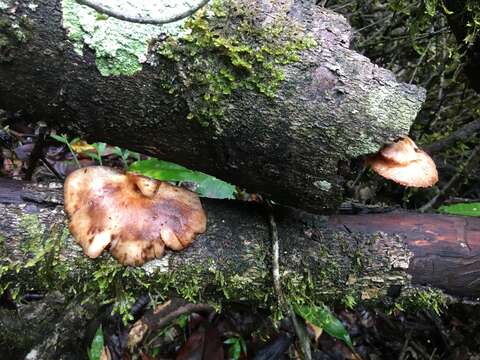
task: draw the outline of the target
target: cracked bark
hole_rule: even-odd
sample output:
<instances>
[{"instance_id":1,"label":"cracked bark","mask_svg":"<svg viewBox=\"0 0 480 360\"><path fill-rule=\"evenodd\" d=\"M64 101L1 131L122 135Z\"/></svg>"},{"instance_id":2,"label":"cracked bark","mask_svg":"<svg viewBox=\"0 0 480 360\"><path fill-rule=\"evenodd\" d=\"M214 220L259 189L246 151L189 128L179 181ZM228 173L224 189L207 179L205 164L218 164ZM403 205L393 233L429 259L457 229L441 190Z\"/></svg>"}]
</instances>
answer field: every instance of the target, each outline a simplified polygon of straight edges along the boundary
<instances>
[{"instance_id":1,"label":"cracked bark","mask_svg":"<svg viewBox=\"0 0 480 360\"><path fill-rule=\"evenodd\" d=\"M226 113L217 124L204 128L194 121L186 120L190 105L203 96L192 87L184 97L174 97L161 88L165 80L159 68L167 65L175 72L175 67L160 58L155 58L156 66L145 64L142 71L133 76L102 77L95 65L95 55L86 47L83 57L76 54L63 26L60 0L40 0L34 10L27 1L16 1L14 7L3 11L2 18L14 23L29 22L28 38L21 42L14 39L0 50L0 107L12 111L22 110L37 120L44 120L62 130L69 130L92 141L102 141L148 154L206 172L243 187L249 191L262 193L277 202L320 213L335 209L342 200L343 186L350 172L349 165L352 159L377 151L382 145L407 133L425 97L424 90L412 85L398 83L392 73L373 64L365 57L349 49L351 28L343 17L306 1L274 2L259 0L246 0L250 8L259 8L254 21L263 27L278 11L288 13L289 21L298 23L305 33L316 39L318 47L302 52L300 61L284 66L286 79L273 100L251 90L236 90L222 103Z\"/></svg>"}]
</instances>

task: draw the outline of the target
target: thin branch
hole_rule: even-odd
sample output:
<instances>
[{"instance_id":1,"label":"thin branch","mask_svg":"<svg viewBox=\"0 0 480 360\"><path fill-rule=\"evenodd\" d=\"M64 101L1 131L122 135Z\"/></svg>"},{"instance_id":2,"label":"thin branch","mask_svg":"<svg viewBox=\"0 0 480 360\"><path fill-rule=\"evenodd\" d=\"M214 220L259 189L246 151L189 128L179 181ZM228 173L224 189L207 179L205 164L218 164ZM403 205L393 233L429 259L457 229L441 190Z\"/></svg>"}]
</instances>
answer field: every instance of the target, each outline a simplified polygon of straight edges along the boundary
<instances>
[{"instance_id":1,"label":"thin branch","mask_svg":"<svg viewBox=\"0 0 480 360\"><path fill-rule=\"evenodd\" d=\"M415 77L417 72L423 61L433 42L433 39L435 38L430 38L430 39L424 51L418 60L417 64L416 65L408 83L411 84L413 81Z\"/></svg>"},{"instance_id":2,"label":"thin branch","mask_svg":"<svg viewBox=\"0 0 480 360\"><path fill-rule=\"evenodd\" d=\"M129 332L128 341L128 348L132 349L138 345L144 339L148 332L153 332L163 328L182 315L188 315L195 312L198 313L210 313L216 310L210 305L201 303L197 304L187 303L181 299L167 300L167 302L157 307L152 311L147 312L144 316L133 325Z\"/></svg>"},{"instance_id":3,"label":"thin branch","mask_svg":"<svg viewBox=\"0 0 480 360\"><path fill-rule=\"evenodd\" d=\"M269 224L271 233L272 243L272 271L274 287L279 302L286 314L288 314L292 322L305 360L312 360L310 341L306 332L305 327L300 324L291 305L284 296L280 280L279 251L279 246L278 231L275 219L273 213L272 205L270 201L266 200Z\"/></svg>"},{"instance_id":4,"label":"thin branch","mask_svg":"<svg viewBox=\"0 0 480 360\"><path fill-rule=\"evenodd\" d=\"M424 147L425 150L431 154L436 153L455 143L456 141L461 140L466 140L473 135L480 132L480 119L477 119L466 124L461 127L448 136L434 143Z\"/></svg>"},{"instance_id":5,"label":"thin branch","mask_svg":"<svg viewBox=\"0 0 480 360\"><path fill-rule=\"evenodd\" d=\"M125 14L117 10L109 8L102 4L97 0L77 0L78 3L85 5L95 10L100 13L122 20L134 23L160 25L175 22L190 16L206 5L210 0L203 0L196 6L176 15L164 18L159 18L147 16L137 15Z\"/></svg>"}]
</instances>

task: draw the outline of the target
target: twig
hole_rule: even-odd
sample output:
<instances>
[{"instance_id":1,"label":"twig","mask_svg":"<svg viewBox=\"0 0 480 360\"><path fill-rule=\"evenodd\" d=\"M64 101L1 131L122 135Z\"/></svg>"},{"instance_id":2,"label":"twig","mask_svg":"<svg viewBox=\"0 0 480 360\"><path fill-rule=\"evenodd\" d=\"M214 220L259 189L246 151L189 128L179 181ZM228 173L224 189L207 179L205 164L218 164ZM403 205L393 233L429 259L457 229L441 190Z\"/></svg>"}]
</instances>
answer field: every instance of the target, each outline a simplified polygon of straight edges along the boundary
<instances>
[{"instance_id":1,"label":"twig","mask_svg":"<svg viewBox=\"0 0 480 360\"><path fill-rule=\"evenodd\" d=\"M299 343L305 360L312 360L310 341L306 332L305 327L301 326L291 305L284 296L280 280L279 251L279 246L278 231L273 212L273 208L270 201L266 200L270 230L272 239L272 271L274 287L279 303L282 307L284 312L289 315L294 327L295 332L299 340Z\"/></svg>"},{"instance_id":2,"label":"twig","mask_svg":"<svg viewBox=\"0 0 480 360\"><path fill-rule=\"evenodd\" d=\"M403 346L398 358L400 360L404 360L408 346L409 345L412 334L412 331L409 331L406 336Z\"/></svg>"},{"instance_id":3,"label":"twig","mask_svg":"<svg viewBox=\"0 0 480 360\"><path fill-rule=\"evenodd\" d=\"M354 30L353 33L355 34L365 30L371 27L379 24L383 22L385 22L389 19L394 18L395 14L395 11L394 13L387 15L387 16L369 24L361 28Z\"/></svg>"},{"instance_id":4,"label":"twig","mask_svg":"<svg viewBox=\"0 0 480 360\"><path fill-rule=\"evenodd\" d=\"M57 179L62 181L62 183L65 179L65 176L60 175L54 167L45 157L46 156L42 156L40 159L40 160L45 166Z\"/></svg>"},{"instance_id":5,"label":"twig","mask_svg":"<svg viewBox=\"0 0 480 360\"><path fill-rule=\"evenodd\" d=\"M424 59L432 44L434 38L430 38L428 43L424 51L418 60L417 64L416 65L408 83L411 84L413 81L419 68L421 65Z\"/></svg>"},{"instance_id":6,"label":"twig","mask_svg":"<svg viewBox=\"0 0 480 360\"><path fill-rule=\"evenodd\" d=\"M140 15L126 14L114 9L109 8L102 4L97 0L77 0L78 3L85 5L103 14L122 20L134 23L160 25L175 22L190 16L192 15L207 4L210 0L202 0L198 5L183 12L169 17L161 18L153 17L146 15Z\"/></svg>"},{"instance_id":7,"label":"twig","mask_svg":"<svg viewBox=\"0 0 480 360\"><path fill-rule=\"evenodd\" d=\"M470 137L476 133L480 133L480 119L477 119L466 124L461 127L448 136L434 143L424 147L424 151L425 150L430 153L435 153L440 151L451 145L459 140L466 140Z\"/></svg>"},{"instance_id":8,"label":"twig","mask_svg":"<svg viewBox=\"0 0 480 360\"><path fill-rule=\"evenodd\" d=\"M27 168L25 176L25 180L30 181L38 162L41 158L43 153L43 149L45 144L45 140L46 128L42 126L39 129L38 136L33 149L28 160Z\"/></svg>"},{"instance_id":9,"label":"twig","mask_svg":"<svg viewBox=\"0 0 480 360\"><path fill-rule=\"evenodd\" d=\"M437 202L440 197L446 194L453 185L467 169L471 163L480 152L480 145L477 145L472 151L470 155L463 166L448 182L431 200L419 209L420 212L424 212L432 208Z\"/></svg>"},{"instance_id":10,"label":"twig","mask_svg":"<svg viewBox=\"0 0 480 360\"><path fill-rule=\"evenodd\" d=\"M148 332L152 332L163 328L182 315L194 313L209 313L215 311L212 305L204 304L198 304L186 303L185 301L178 299L170 300L166 303L159 306L152 311L148 312L139 320L133 325L129 332L128 341L128 348L132 349L140 343Z\"/></svg>"}]
</instances>

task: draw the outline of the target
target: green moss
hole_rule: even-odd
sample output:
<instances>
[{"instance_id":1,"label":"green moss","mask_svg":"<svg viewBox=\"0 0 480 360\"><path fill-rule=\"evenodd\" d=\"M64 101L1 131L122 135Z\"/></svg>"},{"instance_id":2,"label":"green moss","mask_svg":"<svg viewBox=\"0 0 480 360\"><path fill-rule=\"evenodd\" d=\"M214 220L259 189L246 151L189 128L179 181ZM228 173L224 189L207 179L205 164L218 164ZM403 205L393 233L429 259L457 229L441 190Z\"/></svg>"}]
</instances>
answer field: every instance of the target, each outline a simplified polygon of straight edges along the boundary
<instances>
[{"instance_id":1,"label":"green moss","mask_svg":"<svg viewBox=\"0 0 480 360\"><path fill-rule=\"evenodd\" d=\"M178 33L182 22L178 22L160 26L131 23L102 15L90 8L79 4L74 0L62 0L63 24L69 38L78 54L83 55L84 46L87 46L95 52L97 68L103 76L133 75L142 69L142 63L145 62L150 41L162 33Z\"/></svg>"},{"instance_id":2,"label":"green moss","mask_svg":"<svg viewBox=\"0 0 480 360\"><path fill-rule=\"evenodd\" d=\"M411 312L415 312L421 310L425 310L430 311L439 316L447 306L448 302L447 296L440 290L426 287L411 287L403 290L401 295L394 304L392 310L397 310Z\"/></svg>"},{"instance_id":3,"label":"green moss","mask_svg":"<svg viewBox=\"0 0 480 360\"><path fill-rule=\"evenodd\" d=\"M27 42L31 37L32 26L30 20L26 17L11 18L7 16L0 16L0 62L5 62L12 61L14 57L14 50L20 45Z\"/></svg>"},{"instance_id":4,"label":"green moss","mask_svg":"<svg viewBox=\"0 0 480 360\"><path fill-rule=\"evenodd\" d=\"M20 238L25 240L18 250L22 253L14 256L20 260L13 262L7 261L12 256L3 256L0 260L0 292L7 288L17 297L32 289L46 292L60 290L68 301L74 298L80 301L101 304L114 304L114 310L122 315L125 320L130 320L130 307L137 297L148 292L152 298L162 301L174 295L180 296L191 302L208 302L220 308L224 301L252 301L270 310L278 317L281 313L273 286L271 271L268 260L270 256L268 245L254 245L246 247L245 253L247 268L238 269L238 263L232 264L230 259L221 264L209 259L177 264L172 256L158 261L167 261L167 266L144 267L140 268L122 266L107 254L94 260L85 257L78 246L78 254L69 253L68 259L63 253L65 243L72 240L64 223L46 226L39 219L37 214L22 216L20 223L23 233ZM307 257L294 267L281 265L282 286L286 298L293 304L334 304L343 303L351 308L358 300L375 302L385 297L390 284L400 285L408 282L403 273L394 271L387 258L380 268L372 269L372 264L379 266L379 260L359 255L369 253L368 247L376 248L381 238L366 241L358 238L358 245L364 249L355 254L353 242L345 242L341 234L331 235L332 246L316 248L311 260ZM420 294L416 303L423 302L439 308L438 302L431 296L425 300L425 294ZM340 251L350 258L350 262L339 264L334 256ZM322 268L313 275L306 270L302 272L297 270L313 268L309 261ZM8 253L8 238L4 244Z\"/></svg>"},{"instance_id":5,"label":"green moss","mask_svg":"<svg viewBox=\"0 0 480 360\"><path fill-rule=\"evenodd\" d=\"M347 309L352 310L356 307L358 299L352 294L346 294L342 301L342 303Z\"/></svg>"},{"instance_id":6,"label":"green moss","mask_svg":"<svg viewBox=\"0 0 480 360\"><path fill-rule=\"evenodd\" d=\"M249 2L243 2L214 0L206 11L200 11L185 23L186 35L168 38L160 47L158 53L175 63L178 75L164 86L169 93L182 95L189 99L190 112L188 118L196 118L205 126L221 117L224 111L222 102L237 89L257 91L267 97L273 98L285 78L284 65L299 61L301 52L317 44L310 36L305 36L285 14L279 15L270 25L260 25L255 23L255 14L258 9L248 8ZM170 79L171 75L164 70L164 78Z\"/></svg>"}]
</instances>

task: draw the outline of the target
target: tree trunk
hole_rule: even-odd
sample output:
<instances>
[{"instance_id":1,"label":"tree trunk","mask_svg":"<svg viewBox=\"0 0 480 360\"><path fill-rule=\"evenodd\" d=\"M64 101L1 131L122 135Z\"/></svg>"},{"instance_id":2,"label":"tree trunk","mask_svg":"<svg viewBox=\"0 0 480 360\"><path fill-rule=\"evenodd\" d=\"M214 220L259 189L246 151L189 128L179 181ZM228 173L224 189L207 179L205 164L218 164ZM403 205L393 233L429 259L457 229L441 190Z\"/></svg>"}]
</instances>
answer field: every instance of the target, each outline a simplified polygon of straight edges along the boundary
<instances>
[{"instance_id":1,"label":"tree trunk","mask_svg":"<svg viewBox=\"0 0 480 360\"><path fill-rule=\"evenodd\" d=\"M190 40L158 34L179 30L172 25L168 29L122 22L96 14L71 0L41 0L37 2L1 0L0 5L0 107L12 111L23 110L38 120L43 120L91 140L102 141L148 154L212 174L245 188L251 192L260 192L281 203L317 212L333 209L340 203L350 160L377 151L383 144L407 133L424 99L425 91L412 85L398 83L391 72L380 68L361 55L349 49L351 30L343 17L306 1L296 0L287 3L259 0L236 0L228 18L219 15L206 17L206 31L201 22L185 25L191 29ZM137 39L147 33L159 39L147 51L148 37ZM244 39L247 50L233 39Z\"/></svg>"}]
</instances>

